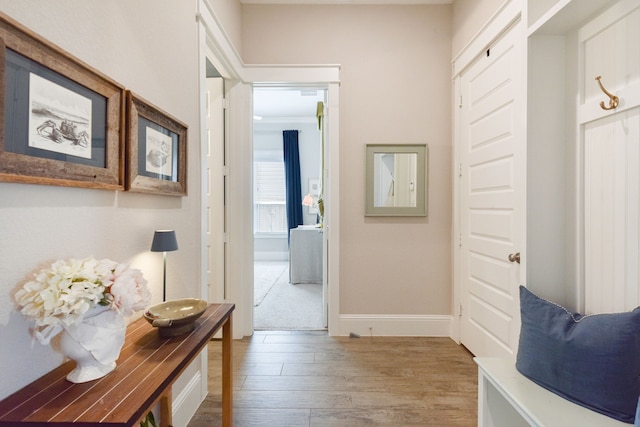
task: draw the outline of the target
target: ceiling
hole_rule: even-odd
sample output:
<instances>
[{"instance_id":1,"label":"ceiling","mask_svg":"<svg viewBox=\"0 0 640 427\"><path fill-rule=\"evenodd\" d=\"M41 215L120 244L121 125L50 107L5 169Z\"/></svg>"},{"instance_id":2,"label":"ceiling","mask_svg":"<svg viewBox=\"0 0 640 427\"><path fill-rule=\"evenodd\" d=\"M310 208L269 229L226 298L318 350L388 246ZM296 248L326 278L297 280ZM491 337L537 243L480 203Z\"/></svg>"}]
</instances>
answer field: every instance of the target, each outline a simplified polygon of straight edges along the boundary
<instances>
[{"instance_id":1,"label":"ceiling","mask_svg":"<svg viewBox=\"0 0 640 427\"><path fill-rule=\"evenodd\" d=\"M254 116L254 122L285 121L316 121L317 102L324 101L325 90L314 88L292 88L255 88L253 99L254 108L253 112Z\"/></svg>"}]
</instances>

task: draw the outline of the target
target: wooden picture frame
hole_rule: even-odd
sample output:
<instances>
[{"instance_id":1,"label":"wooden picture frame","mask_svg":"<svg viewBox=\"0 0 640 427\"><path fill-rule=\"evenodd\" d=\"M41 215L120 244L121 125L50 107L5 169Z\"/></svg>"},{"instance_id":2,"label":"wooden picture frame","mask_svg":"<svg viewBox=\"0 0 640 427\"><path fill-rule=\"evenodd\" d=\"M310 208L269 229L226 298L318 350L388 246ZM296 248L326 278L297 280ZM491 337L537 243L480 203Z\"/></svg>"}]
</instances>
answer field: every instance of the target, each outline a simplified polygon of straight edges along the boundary
<instances>
[{"instance_id":1,"label":"wooden picture frame","mask_svg":"<svg viewBox=\"0 0 640 427\"><path fill-rule=\"evenodd\" d=\"M155 106L127 90L126 95L127 136L126 141L126 159L127 169L126 190L136 192L177 196L187 196L187 125L172 117Z\"/></svg>"},{"instance_id":2,"label":"wooden picture frame","mask_svg":"<svg viewBox=\"0 0 640 427\"><path fill-rule=\"evenodd\" d=\"M3 89L0 99L0 181L116 190L124 188L124 87L0 12L0 83Z\"/></svg>"}]
</instances>

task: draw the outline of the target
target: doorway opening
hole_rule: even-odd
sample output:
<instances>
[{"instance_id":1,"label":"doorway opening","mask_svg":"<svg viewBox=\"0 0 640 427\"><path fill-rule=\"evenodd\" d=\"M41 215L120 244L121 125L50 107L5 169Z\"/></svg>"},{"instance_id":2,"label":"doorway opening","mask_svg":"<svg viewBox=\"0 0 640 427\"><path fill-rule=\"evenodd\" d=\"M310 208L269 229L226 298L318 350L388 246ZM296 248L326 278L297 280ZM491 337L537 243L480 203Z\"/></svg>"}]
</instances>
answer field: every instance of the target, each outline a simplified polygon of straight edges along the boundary
<instances>
[{"instance_id":1,"label":"doorway opening","mask_svg":"<svg viewBox=\"0 0 640 427\"><path fill-rule=\"evenodd\" d=\"M253 194L254 286L253 317L255 330L326 330L323 282L323 241L317 202L321 189L322 165L322 133L317 116L318 102L326 103L326 89L314 87L253 87ZM295 222L298 226L288 233L286 183L291 177L285 178L283 131L295 131L299 157L299 180L300 194L302 217Z\"/></svg>"}]
</instances>

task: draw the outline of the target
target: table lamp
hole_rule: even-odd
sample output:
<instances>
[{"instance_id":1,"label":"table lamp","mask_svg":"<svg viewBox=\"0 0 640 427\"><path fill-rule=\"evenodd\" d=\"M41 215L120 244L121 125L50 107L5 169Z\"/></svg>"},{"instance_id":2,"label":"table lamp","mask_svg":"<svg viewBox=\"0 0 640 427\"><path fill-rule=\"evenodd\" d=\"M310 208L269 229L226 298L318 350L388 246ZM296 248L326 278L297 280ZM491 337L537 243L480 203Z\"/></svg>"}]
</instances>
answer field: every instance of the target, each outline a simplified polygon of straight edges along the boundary
<instances>
[{"instance_id":1,"label":"table lamp","mask_svg":"<svg viewBox=\"0 0 640 427\"><path fill-rule=\"evenodd\" d=\"M313 200L313 196L309 193L303 198L302 203L302 205L305 206L312 207L314 202Z\"/></svg>"},{"instance_id":2,"label":"table lamp","mask_svg":"<svg viewBox=\"0 0 640 427\"><path fill-rule=\"evenodd\" d=\"M151 247L151 252L163 252L163 302L166 301L166 252L178 250L178 245L175 230L156 230L153 239Z\"/></svg>"}]
</instances>

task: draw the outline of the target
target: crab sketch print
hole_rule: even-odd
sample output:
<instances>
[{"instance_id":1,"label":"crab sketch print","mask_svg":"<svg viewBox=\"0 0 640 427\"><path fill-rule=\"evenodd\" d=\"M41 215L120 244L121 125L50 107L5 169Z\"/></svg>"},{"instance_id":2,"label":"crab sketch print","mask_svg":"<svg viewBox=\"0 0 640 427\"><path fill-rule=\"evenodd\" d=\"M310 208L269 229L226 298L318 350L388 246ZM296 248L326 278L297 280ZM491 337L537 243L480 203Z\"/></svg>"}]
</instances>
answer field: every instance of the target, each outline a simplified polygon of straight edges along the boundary
<instances>
[{"instance_id":1,"label":"crab sketch print","mask_svg":"<svg viewBox=\"0 0 640 427\"><path fill-rule=\"evenodd\" d=\"M91 134L91 113L92 109L91 100L64 87L50 81L31 72L30 77L29 106L29 146L35 148L90 159L92 155Z\"/></svg>"}]
</instances>

